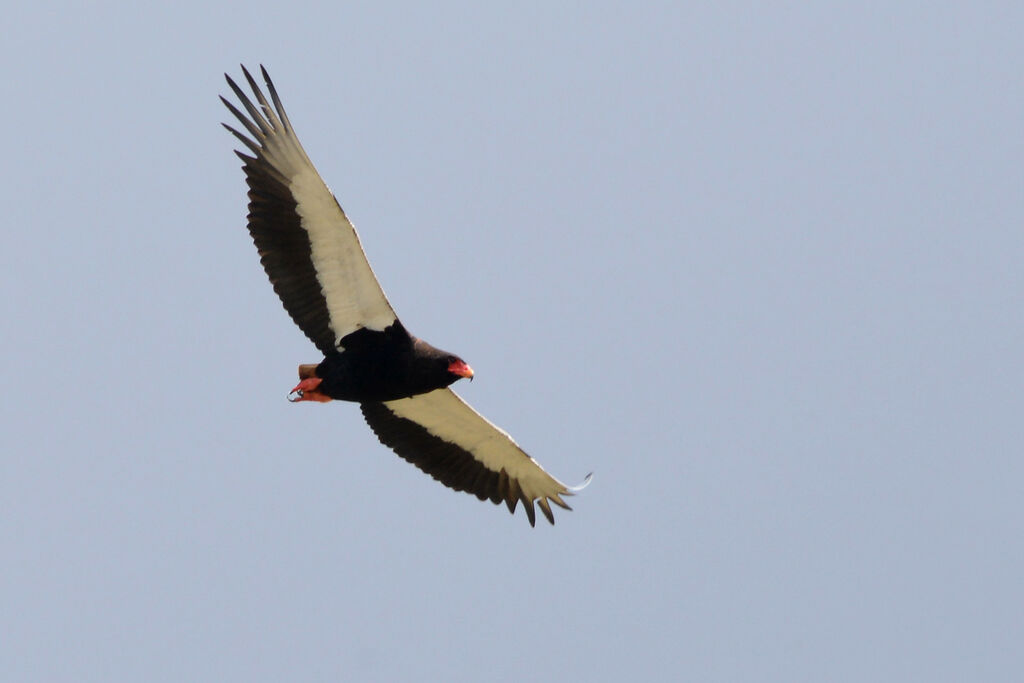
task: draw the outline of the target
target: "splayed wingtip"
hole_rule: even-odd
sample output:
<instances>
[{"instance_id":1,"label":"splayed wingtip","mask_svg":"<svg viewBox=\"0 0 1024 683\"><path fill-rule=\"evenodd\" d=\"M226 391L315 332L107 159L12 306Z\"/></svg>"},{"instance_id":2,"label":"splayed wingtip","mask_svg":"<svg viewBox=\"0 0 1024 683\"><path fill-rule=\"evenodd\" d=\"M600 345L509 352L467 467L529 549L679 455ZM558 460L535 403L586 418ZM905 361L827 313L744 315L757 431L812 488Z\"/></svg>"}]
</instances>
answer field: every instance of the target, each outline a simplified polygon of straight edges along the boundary
<instances>
[{"instance_id":1,"label":"splayed wingtip","mask_svg":"<svg viewBox=\"0 0 1024 683\"><path fill-rule=\"evenodd\" d=\"M593 472L587 474L583 482L575 486L568 487L569 491L573 493L577 493L587 487L591 482L593 476Z\"/></svg>"}]
</instances>

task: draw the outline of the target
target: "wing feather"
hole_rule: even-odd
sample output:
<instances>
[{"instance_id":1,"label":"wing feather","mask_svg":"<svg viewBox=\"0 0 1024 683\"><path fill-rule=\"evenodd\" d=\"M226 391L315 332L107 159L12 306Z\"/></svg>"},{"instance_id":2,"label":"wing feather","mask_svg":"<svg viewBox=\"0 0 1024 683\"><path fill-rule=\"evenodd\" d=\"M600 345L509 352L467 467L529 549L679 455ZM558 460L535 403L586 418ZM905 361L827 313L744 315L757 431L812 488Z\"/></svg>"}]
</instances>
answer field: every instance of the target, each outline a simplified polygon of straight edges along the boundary
<instances>
[{"instance_id":1,"label":"wing feather","mask_svg":"<svg viewBox=\"0 0 1024 683\"><path fill-rule=\"evenodd\" d=\"M249 188L249 231L260 253L262 264L286 310L298 326L325 355L339 351L343 337L363 327L381 331L397 319L367 260L354 227L319 175L299 141L265 68L261 70L273 107L247 69L241 67L258 105L228 75L224 76L245 112L222 97L222 101L244 128L245 134L226 124L224 126L256 156L239 153Z\"/></svg>"},{"instance_id":2,"label":"wing feather","mask_svg":"<svg viewBox=\"0 0 1024 683\"><path fill-rule=\"evenodd\" d=\"M508 434L484 418L449 388L412 397L393 401L360 404L365 419L383 444L393 449L396 453L448 487L473 494L482 500L489 500L496 504L504 502L513 514L518 502L522 502L531 526L535 524L535 500L550 523L555 524L549 501L569 510L561 496L573 495L573 490L547 473L537 462L522 450Z\"/></svg>"}]
</instances>

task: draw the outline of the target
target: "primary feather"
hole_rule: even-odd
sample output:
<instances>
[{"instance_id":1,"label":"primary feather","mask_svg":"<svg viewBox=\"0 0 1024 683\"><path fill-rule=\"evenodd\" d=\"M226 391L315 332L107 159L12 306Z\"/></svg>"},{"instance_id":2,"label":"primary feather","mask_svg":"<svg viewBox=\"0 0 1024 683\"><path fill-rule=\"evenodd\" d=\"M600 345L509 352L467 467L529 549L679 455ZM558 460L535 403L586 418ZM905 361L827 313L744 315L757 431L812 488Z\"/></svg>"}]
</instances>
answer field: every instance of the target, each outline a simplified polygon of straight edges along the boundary
<instances>
[{"instance_id":1,"label":"primary feather","mask_svg":"<svg viewBox=\"0 0 1024 683\"><path fill-rule=\"evenodd\" d=\"M517 445L508 434L484 418L447 387L456 381L474 374L463 360L408 333L397 317L372 271L353 225L316 170L299 141L266 70L260 67L270 102L249 72L242 67L252 98L228 76L224 75L243 109L221 97L244 131L225 125L252 154L239 152L249 189L248 227L269 279L290 317L325 356L321 364L300 366L300 383L294 391L299 400L346 400L359 402L365 419L383 444L445 485L498 504L504 501L512 513L521 501L531 525L535 523L535 503L553 525L551 503L570 510L562 498L575 492L553 477Z\"/></svg>"}]
</instances>

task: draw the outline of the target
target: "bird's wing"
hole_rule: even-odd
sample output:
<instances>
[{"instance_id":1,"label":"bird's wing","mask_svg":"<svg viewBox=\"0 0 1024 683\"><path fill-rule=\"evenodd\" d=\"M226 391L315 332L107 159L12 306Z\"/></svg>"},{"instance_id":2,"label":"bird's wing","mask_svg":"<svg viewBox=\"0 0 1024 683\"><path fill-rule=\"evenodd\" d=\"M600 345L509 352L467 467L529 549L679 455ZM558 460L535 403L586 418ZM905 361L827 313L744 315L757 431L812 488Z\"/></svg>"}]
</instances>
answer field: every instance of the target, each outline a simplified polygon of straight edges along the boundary
<instances>
[{"instance_id":1,"label":"bird's wing","mask_svg":"<svg viewBox=\"0 0 1024 683\"><path fill-rule=\"evenodd\" d=\"M496 504L504 501L513 514L518 502L522 501L531 525L535 524L534 500L538 504L548 521L555 524L549 501L566 509L572 509L560 498L575 491L550 475L515 443L508 434L484 418L448 388L393 401L360 404L364 417L383 444L393 449L396 453L448 487L473 494L482 500L490 500Z\"/></svg>"},{"instance_id":2,"label":"bird's wing","mask_svg":"<svg viewBox=\"0 0 1024 683\"><path fill-rule=\"evenodd\" d=\"M273 103L272 107L249 72L243 66L243 72L259 106L255 104L229 76L224 75L248 116L223 97L221 99L249 135L224 124L254 155L236 152L243 162L249 190L248 227L269 278L292 319L325 355L338 351L345 336L362 328L381 331L397 319L367 260L354 227L321 178L299 142L265 68L260 69Z\"/></svg>"}]
</instances>

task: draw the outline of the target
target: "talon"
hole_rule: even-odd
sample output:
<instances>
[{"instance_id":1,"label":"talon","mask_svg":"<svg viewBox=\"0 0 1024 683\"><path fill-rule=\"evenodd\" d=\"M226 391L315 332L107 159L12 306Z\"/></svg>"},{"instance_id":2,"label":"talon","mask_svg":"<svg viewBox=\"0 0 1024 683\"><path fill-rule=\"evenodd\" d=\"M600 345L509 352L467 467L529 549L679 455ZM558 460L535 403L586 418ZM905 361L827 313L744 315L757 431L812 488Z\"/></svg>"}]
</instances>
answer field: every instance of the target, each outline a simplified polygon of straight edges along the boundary
<instances>
[{"instance_id":1,"label":"talon","mask_svg":"<svg viewBox=\"0 0 1024 683\"><path fill-rule=\"evenodd\" d=\"M294 387L288 395L288 401L293 402L309 401L326 402L333 400L330 397L316 390L323 380L319 377L311 376L303 379Z\"/></svg>"}]
</instances>

